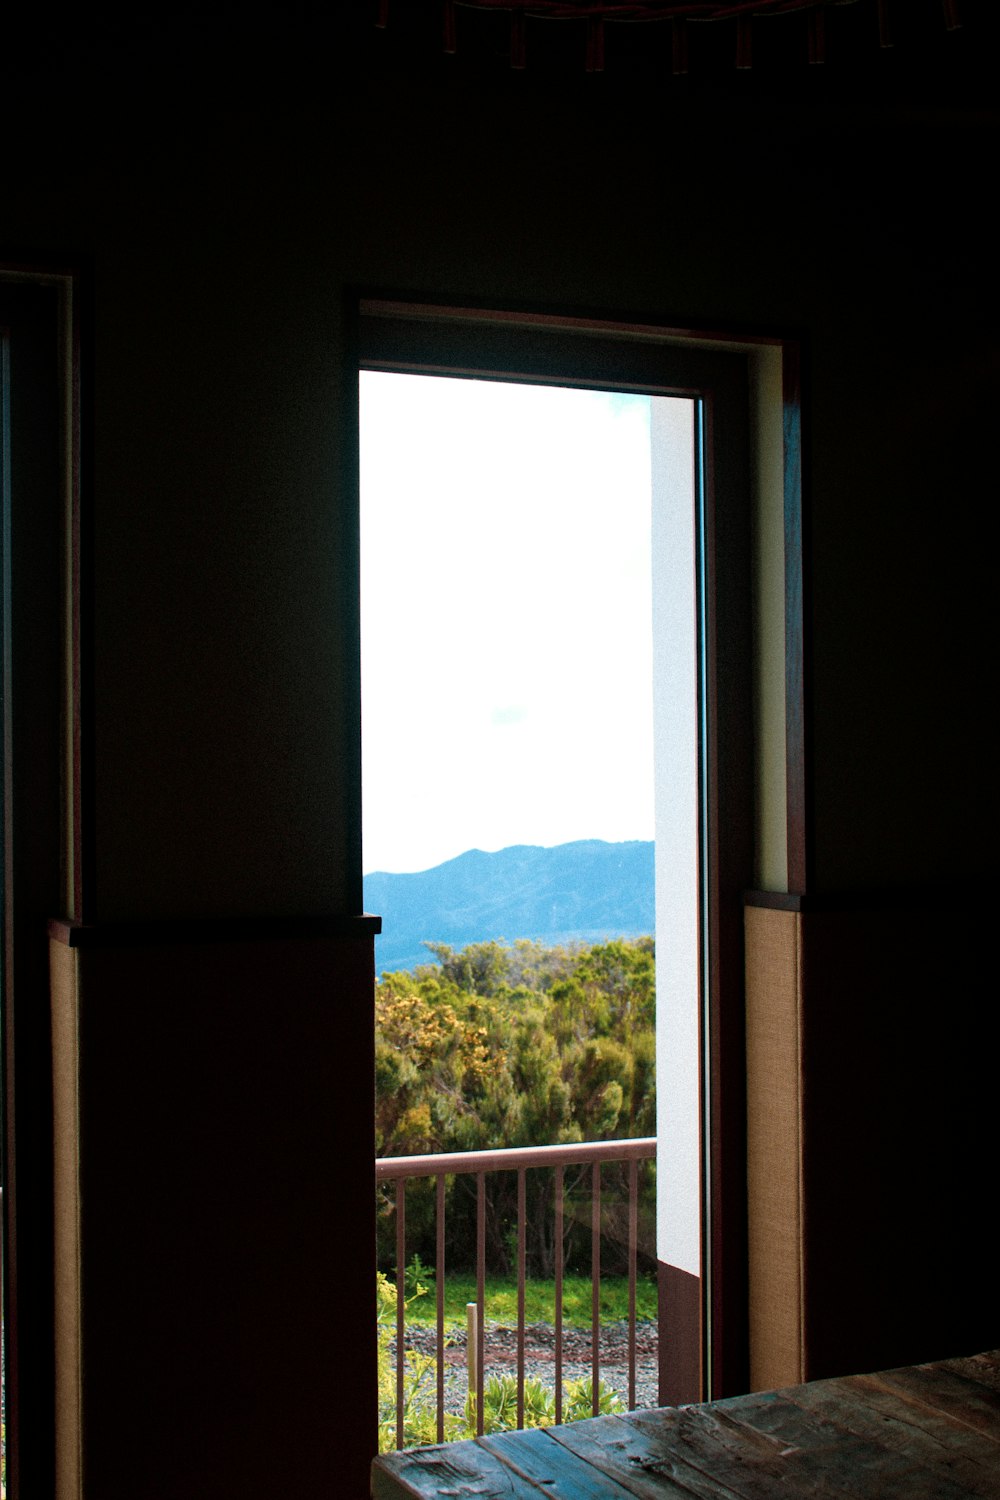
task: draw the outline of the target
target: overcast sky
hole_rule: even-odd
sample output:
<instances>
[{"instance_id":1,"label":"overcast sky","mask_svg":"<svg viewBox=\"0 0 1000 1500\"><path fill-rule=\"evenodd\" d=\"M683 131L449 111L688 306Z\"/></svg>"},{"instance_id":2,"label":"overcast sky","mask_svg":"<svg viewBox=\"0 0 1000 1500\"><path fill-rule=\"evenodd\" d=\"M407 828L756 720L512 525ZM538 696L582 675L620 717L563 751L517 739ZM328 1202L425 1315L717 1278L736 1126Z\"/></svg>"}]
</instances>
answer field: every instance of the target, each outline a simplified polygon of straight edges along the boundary
<instances>
[{"instance_id":1,"label":"overcast sky","mask_svg":"<svg viewBox=\"0 0 1000 1500\"><path fill-rule=\"evenodd\" d=\"M473 847L492 850L518 843L552 845L580 838L653 839L649 397L364 371L361 378L362 606L364 870L410 871L429 868Z\"/></svg>"}]
</instances>

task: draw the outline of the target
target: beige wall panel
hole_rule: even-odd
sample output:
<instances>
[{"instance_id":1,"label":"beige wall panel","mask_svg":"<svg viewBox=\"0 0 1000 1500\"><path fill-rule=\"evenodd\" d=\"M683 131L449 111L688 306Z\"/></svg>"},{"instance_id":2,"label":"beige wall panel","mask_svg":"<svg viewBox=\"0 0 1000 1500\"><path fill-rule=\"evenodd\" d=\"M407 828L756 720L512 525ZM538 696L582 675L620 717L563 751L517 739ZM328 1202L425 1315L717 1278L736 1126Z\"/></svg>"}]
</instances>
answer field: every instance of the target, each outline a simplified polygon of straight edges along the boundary
<instances>
[{"instance_id":1,"label":"beige wall panel","mask_svg":"<svg viewBox=\"0 0 1000 1500\"><path fill-rule=\"evenodd\" d=\"M802 1205L801 1182L801 1006L798 913L748 907L746 914L749 1293L750 1389L767 1389L800 1381L803 1377L803 1290L801 1260Z\"/></svg>"},{"instance_id":2,"label":"beige wall panel","mask_svg":"<svg viewBox=\"0 0 1000 1500\"><path fill-rule=\"evenodd\" d=\"M772 891L787 890L786 747L785 696L784 460L782 413L782 352L779 348L760 346L750 359L751 431L753 462L753 565L754 660L753 673L756 786L754 841L755 883L758 889Z\"/></svg>"}]
</instances>

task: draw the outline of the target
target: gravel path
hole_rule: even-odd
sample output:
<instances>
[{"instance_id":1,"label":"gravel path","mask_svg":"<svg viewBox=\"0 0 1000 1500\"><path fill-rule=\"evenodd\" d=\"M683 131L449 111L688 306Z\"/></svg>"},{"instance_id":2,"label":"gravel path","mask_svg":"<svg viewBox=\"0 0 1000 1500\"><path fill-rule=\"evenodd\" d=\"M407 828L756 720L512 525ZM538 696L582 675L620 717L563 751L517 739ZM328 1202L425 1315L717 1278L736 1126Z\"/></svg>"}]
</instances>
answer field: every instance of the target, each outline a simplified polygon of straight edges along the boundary
<instances>
[{"instance_id":1,"label":"gravel path","mask_svg":"<svg viewBox=\"0 0 1000 1500\"><path fill-rule=\"evenodd\" d=\"M628 1403L628 1323L602 1324L599 1347L601 1380ZM659 1404L657 1385L657 1329L654 1321L641 1321L636 1326L636 1407L653 1408ZM446 1335L445 1360L445 1405L449 1412L463 1411L467 1389L465 1329L454 1329ZM554 1327L543 1322L525 1326L525 1372L528 1377L539 1378L554 1390ZM485 1376L507 1374L517 1376L517 1329L487 1320L485 1332ZM565 1328L563 1335L563 1382L591 1376L591 1332ZM432 1326L412 1325L406 1331L405 1349L432 1356L436 1353L436 1331ZM433 1371L428 1378L433 1390ZM394 1360L395 1343L390 1346Z\"/></svg>"}]
</instances>

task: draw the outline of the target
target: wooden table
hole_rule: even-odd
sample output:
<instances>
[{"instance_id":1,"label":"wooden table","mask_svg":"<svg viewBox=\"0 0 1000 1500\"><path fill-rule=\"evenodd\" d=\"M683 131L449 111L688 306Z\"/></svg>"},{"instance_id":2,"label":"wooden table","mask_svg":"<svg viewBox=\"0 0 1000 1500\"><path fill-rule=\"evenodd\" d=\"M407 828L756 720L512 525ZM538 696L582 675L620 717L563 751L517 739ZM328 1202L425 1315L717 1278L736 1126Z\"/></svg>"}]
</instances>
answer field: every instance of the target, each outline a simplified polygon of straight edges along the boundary
<instances>
[{"instance_id":1,"label":"wooden table","mask_svg":"<svg viewBox=\"0 0 1000 1500\"><path fill-rule=\"evenodd\" d=\"M775 1497L903 1497L907 1500L955 1500L972 1495L1000 1500L1000 1350L988 1353L867 1375L828 1380L695 1406L640 1412L384 1455L372 1465L372 1495L378 1500L539 1500L540 1494L562 1500L771 1500Z\"/></svg>"}]
</instances>

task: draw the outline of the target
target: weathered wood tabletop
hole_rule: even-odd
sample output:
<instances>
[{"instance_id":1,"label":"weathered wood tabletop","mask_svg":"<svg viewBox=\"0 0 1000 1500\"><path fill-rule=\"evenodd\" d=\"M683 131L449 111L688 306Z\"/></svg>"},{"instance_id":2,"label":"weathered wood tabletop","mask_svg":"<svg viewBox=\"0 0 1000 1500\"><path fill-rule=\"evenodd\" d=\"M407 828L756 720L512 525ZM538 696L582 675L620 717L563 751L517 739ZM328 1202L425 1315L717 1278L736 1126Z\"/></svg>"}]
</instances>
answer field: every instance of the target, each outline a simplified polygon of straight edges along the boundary
<instances>
[{"instance_id":1,"label":"weathered wood tabletop","mask_svg":"<svg viewBox=\"0 0 1000 1500\"><path fill-rule=\"evenodd\" d=\"M376 1500L535 1500L542 1494L562 1500L771 1500L775 1497L903 1497L907 1500L956 1500L970 1495L1000 1500L1000 1350L974 1356L803 1385L695 1406L644 1411L385 1455L372 1464L372 1493Z\"/></svg>"}]
</instances>

